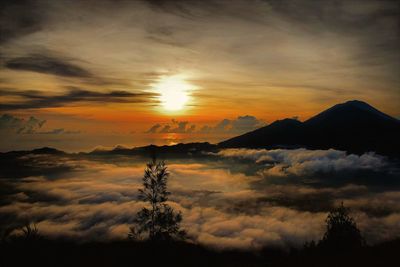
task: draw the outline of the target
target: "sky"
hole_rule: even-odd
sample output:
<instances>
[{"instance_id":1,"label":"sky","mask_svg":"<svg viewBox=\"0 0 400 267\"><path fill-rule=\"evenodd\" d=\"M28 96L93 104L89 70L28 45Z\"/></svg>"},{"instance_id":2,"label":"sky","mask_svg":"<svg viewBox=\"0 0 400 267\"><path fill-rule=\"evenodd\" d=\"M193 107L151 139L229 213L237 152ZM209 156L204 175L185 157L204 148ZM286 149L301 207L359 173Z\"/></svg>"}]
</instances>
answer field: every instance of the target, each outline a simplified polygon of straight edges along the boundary
<instances>
[{"instance_id":1,"label":"sky","mask_svg":"<svg viewBox=\"0 0 400 267\"><path fill-rule=\"evenodd\" d=\"M0 15L0 151L50 146L69 151L88 151L96 147L131 146L197 141L217 142L287 117L304 120L337 103L355 99L365 101L391 116L400 117L399 65L400 61L400 7L398 1L317 1L233 0L179 1L165 0L131 1L118 0L54 1L6 1L1 2Z\"/></svg>"}]
</instances>

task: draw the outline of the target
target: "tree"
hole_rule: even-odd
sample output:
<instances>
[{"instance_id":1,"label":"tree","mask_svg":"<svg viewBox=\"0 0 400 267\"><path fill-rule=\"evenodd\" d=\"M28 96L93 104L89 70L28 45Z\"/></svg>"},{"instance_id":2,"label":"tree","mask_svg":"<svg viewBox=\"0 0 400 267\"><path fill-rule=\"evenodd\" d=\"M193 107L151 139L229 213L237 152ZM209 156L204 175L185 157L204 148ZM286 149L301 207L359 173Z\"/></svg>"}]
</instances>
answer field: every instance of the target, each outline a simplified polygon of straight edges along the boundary
<instances>
[{"instance_id":1,"label":"tree","mask_svg":"<svg viewBox=\"0 0 400 267\"><path fill-rule=\"evenodd\" d=\"M328 215L326 219L327 228L322 240L320 242L320 246L328 248L338 250L347 250L361 247L365 245L365 242L353 218L349 214L349 208L344 207L343 203L338 207L333 209Z\"/></svg>"},{"instance_id":2,"label":"tree","mask_svg":"<svg viewBox=\"0 0 400 267\"><path fill-rule=\"evenodd\" d=\"M38 229L35 223L32 224L28 222L22 227L21 228L22 234L22 238L27 241L36 241L41 239L42 237L40 234Z\"/></svg>"},{"instance_id":3,"label":"tree","mask_svg":"<svg viewBox=\"0 0 400 267\"><path fill-rule=\"evenodd\" d=\"M185 237L185 231L180 229L180 224L182 220L181 212L175 212L166 202L170 194L167 190L167 184L169 173L165 164L164 161L158 161L154 158L147 165L144 173L143 182L143 188L139 190L139 200L143 201L148 203L148 207L144 207L137 213L134 226L130 227L130 231L128 235L129 239L136 239L141 238L143 234L147 234L148 239L153 241L168 240L176 238L181 239Z\"/></svg>"}]
</instances>

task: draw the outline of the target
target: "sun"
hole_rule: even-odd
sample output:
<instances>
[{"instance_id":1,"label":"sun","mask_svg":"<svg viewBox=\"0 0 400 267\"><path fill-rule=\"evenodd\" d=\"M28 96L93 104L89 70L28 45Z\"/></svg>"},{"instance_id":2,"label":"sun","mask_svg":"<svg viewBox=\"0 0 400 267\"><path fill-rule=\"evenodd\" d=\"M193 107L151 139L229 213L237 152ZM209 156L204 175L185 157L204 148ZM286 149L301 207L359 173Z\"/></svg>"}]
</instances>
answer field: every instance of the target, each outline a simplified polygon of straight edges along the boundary
<instances>
[{"instance_id":1,"label":"sun","mask_svg":"<svg viewBox=\"0 0 400 267\"><path fill-rule=\"evenodd\" d=\"M187 82L184 75L175 75L171 76L165 76L161 77L157 83L152 86L158 94L159 92L159 99L164 109L170 111L175 111L182 110L188 102L190 98L190 93L195 87Z\"/></svg>"}]
</instances>

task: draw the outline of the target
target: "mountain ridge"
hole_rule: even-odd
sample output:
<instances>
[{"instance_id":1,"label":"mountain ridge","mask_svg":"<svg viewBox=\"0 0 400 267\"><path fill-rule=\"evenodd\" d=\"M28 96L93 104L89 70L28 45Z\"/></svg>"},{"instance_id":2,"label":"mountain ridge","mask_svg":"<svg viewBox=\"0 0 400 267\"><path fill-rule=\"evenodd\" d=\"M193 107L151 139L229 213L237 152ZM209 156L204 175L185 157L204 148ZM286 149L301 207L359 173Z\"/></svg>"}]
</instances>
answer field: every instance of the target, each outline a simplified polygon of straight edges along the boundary
<instances>
[{"instance_id":1,"label":"mountain ridge","mask_svg":"<svg viewBox=\"0 0 400 267\"><path fill-rule=\"evenodd\" d=\"M372 151L379 153L391 155L398 155L400 150L400 144L398 136L400 136L400 121L384 113L364 102L357 100L353 100L343 103L337 104L323 111L303 122L291 119L285 119L276 121L271 124L241 135L226 140L219 143L218 146L222 148L272 148L285 147L289 148L296 147L304 147L310 149L327 149L331 148L336 149L343 150L354 153L362 153Z\"/></svg>"}]
</instances>

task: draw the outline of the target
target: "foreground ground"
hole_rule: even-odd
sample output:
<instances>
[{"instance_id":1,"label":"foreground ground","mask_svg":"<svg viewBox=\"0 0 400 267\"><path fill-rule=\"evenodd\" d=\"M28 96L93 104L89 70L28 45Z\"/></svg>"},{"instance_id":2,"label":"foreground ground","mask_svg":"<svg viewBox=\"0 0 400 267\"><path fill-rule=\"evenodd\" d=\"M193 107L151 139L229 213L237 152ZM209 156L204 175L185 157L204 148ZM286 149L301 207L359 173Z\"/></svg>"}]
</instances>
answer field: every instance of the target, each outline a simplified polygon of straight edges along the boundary
<instances>
[{"instance_id":1,"label":"foreground ground","mask_svg":"<svg viewBox=\"0 0 400 267\"><path fill-rule=\"evenodd\" d=\"M367 247L360 250L344 252L340 253L316 248L300 249L292 249L285 251L279 249L267 248L255 252L232 250L217 251L197 245L181 242L155 244L146 242L130 242L126 241L106 243L89 243L77 244L72 242L48 240L30 241L21 240L2 244L1 251L0 266L121 266L250 266L384 266L398 266L398 252L400 252L400 239Z\"/></svg>"}]
</instances>

